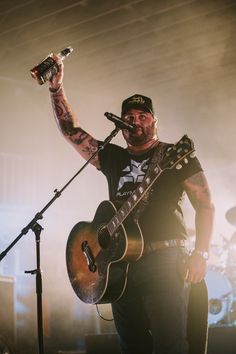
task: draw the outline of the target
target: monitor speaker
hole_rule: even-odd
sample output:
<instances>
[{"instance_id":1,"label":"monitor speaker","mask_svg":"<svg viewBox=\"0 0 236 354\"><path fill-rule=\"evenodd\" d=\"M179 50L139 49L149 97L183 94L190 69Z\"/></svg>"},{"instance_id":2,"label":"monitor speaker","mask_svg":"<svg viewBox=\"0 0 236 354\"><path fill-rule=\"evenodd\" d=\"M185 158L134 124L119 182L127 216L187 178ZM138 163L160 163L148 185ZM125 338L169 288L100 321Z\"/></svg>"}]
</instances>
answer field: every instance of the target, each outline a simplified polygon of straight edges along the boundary
<instances>
[{"instance_id":1,"label":"monitor speaker","mask_svg":"<svg viewBox=\"0 0 236 354\"><path fill-rule=\"evenodd\" d=\"M209 328L208 341L208 349L207 354L235 354L236 352L236 326L225 326L223 327L211 327Z\"/></svg>"},{"instance_id":2,"label":"monitor speaker","mask_svg":"<svg viewBox=\"0 0 236 354\"><path fill-rule=\"evenodd\" d=\"M117 334L110 333L108 334L99 334L97 335L89 334L85 336L86 352L88 354L120 354L120 346L119 348L118 338Z\"/></svg>"}]
</instances>

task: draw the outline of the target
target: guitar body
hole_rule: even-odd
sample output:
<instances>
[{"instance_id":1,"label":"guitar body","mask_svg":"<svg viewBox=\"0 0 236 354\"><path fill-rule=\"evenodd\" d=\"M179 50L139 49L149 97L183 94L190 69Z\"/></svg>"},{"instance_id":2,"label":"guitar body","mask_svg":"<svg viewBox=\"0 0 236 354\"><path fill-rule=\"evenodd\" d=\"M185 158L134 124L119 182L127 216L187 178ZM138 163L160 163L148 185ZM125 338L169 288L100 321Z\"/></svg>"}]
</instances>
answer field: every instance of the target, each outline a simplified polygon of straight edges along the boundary
<instances>
[{"instance_id":1,"label":"guitar body","mask_svg":"<svg viewBox=\"0 0 236 354\"><path fill-rule=\"evenodd\" d=\"M92 222L80 222L75 225L71 231L67 242L66 253L67 270L71 284L76 294L83 302L92 304L103 303L108 303L116 301L121 297L125 289L127 278L128 267L130 262L138 260L142 255L144 243L141 231L139 225L132 220L131 217L127 217L114 233L110 235L106 227L107 223L116 215L117 210L113 203L109 201L103 201L98 207L94 218Z\"/></svg>"}]
</instances>

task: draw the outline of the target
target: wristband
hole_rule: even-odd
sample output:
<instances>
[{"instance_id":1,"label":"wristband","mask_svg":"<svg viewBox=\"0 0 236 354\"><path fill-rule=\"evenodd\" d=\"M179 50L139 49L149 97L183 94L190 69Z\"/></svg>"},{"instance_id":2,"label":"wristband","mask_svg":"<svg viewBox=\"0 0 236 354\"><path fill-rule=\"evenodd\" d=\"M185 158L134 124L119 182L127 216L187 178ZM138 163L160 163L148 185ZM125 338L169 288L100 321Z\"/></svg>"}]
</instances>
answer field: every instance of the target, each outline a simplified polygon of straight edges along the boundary
<instances>
[{"instance_id":1,"label":"wristband","mask_svg":"<svg viewBox=\"0 0 236 354\"><path fill-rule=\"evenodd\" d=\"M206 251L195 250L197 249L193 250L192 254L194 254L194 253L202 257L203 259L208 260L209 258L209 253Z\"/></svg>"},{"instance_id":2,"label":"wristband","mask_svg":"<svg viewBox=\"0 0 236 354\"><path fill-rule=\"evenodd\" d=\"M50 94L51 93L53 93L54 94L59 92L62 88L62 83L57 87L59 88L53 88L49 87Z\"/></svg>"}]
</instances>

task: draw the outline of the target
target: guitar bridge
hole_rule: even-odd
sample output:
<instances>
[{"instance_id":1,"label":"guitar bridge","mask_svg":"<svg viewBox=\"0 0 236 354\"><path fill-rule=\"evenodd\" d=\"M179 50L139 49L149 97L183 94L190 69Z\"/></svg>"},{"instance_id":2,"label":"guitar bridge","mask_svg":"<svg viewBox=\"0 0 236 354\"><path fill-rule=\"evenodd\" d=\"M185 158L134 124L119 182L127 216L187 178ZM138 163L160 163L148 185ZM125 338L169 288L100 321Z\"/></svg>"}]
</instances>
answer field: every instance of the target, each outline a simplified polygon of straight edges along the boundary
<instances>
[{"instance_id":1,"label":"guitar bridge","mask_svg":"<svg viewBox=\"0 0 236 354\"><path fill-rule=\"evenodd\" d=\"M90 247L88 243L88 241L83 241L81 247L82 251L84 254L86 258L89 270L92 272L96 272L97 268L93 254Z\"/></svg>"}]
</instances>

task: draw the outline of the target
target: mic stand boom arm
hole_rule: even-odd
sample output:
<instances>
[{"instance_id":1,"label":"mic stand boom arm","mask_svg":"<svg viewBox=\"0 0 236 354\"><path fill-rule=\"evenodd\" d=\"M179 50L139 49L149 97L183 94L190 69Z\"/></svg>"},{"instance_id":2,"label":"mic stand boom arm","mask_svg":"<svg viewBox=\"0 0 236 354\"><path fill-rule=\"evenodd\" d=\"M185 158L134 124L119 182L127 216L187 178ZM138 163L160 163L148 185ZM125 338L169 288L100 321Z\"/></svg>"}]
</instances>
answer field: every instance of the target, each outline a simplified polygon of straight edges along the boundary
<instances>
[{"instance_id":1,"label":"mic stand boom arm","mask_svg":"<svg viewBox=\"0 0 236 354\"><path fill-rule=\"evenodd\" d=\"M0 255L0 262L20 239L22 238L22 236L27 234L29 230L33 231L35 235L36 245L36 263L37 267L35 270L27 271L24 273L36 274L36 282L37 304L37 311L38 333L38 342L39 354L44 354L43 335L43 322L42 299L42 278L40 266L40 235L43 228L39 223L38 225L38 220L43 219L43 215L46 210L53 204L56 199L60 197L62 193L71 183L84 169L97 154L115 137L120 130L117 126L108 136L93 154L69 181L59 190L55 189L53 198L45 205L41 211L37 212L35 216L21 231L21 232L15 239Z\"/></svg>"}]
</instances>

